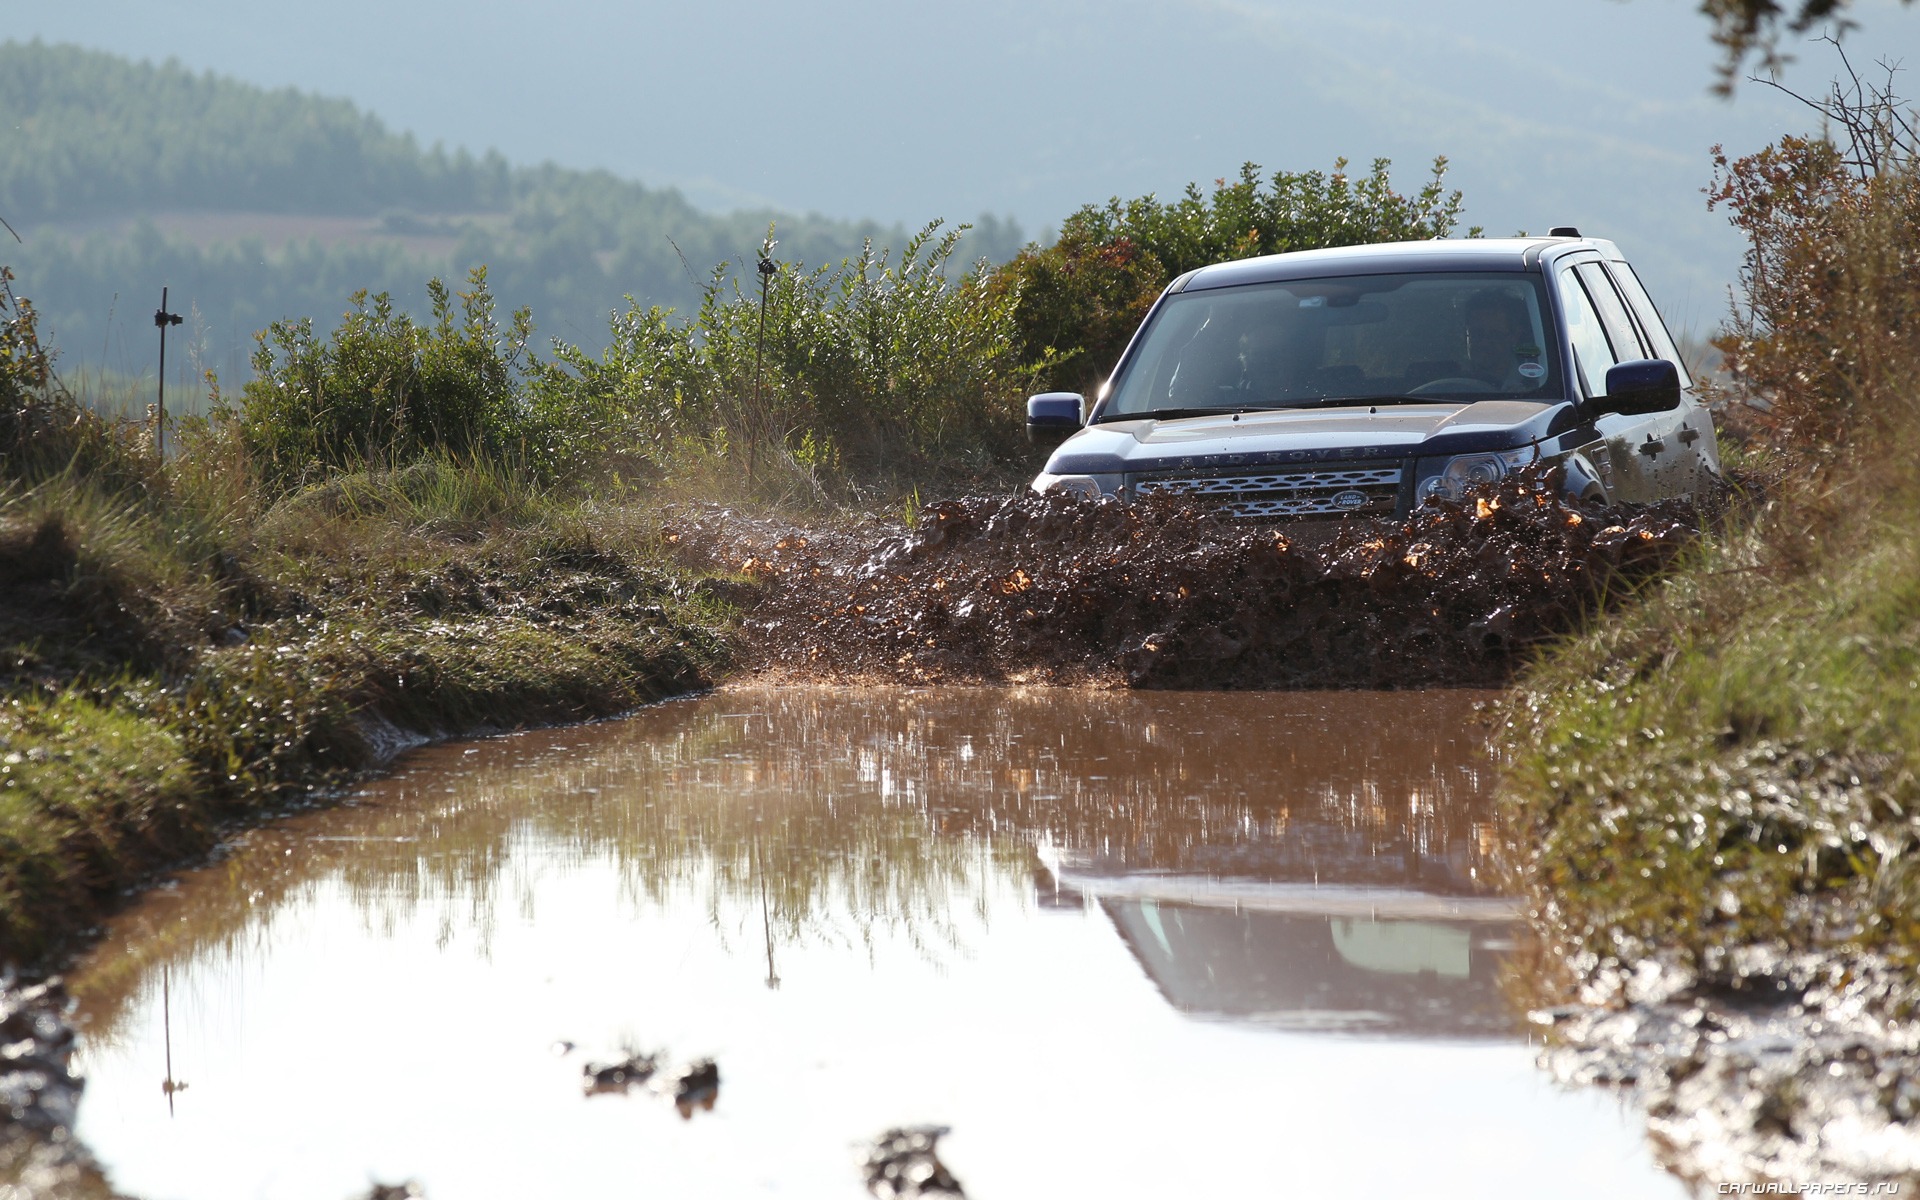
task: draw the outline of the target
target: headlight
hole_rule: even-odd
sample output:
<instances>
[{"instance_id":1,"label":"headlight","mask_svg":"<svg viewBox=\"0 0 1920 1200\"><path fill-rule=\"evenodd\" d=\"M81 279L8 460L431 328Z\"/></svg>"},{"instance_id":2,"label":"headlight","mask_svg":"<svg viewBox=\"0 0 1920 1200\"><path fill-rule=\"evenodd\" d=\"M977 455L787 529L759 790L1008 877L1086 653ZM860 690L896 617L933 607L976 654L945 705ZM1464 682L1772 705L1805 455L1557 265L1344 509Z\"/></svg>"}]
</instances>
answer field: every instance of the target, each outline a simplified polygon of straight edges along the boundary
<instances>
[{"instance_id":1,"label":"headlight","mask_svg":"<svg viewBox=\"0 0 1920 1200\"><path fill-rule=\"evenodd\" d=\"M1090 499L1098 499L1103 493L1097 480L1089 475L1054 475L1042 473L1033 480L1031 487L1036 493L1059 492L1078 495Z\"/></svg>"},{"instance_id":2,"label":"headlight","mask_svg":"<svg viewBox=\"0 0 1920 1200\"><path fill-rule=\"evenodd\" d=\"M1440 471L1423 479L1416 490L1415 504L1423 503L1429 499L1456 500L1461 498L1469 487L1497 482L1513 469L1539 460L1538 448L1529 446L1513 451L1455 456L1447 461Z\"/></svg>"}]
</instances>

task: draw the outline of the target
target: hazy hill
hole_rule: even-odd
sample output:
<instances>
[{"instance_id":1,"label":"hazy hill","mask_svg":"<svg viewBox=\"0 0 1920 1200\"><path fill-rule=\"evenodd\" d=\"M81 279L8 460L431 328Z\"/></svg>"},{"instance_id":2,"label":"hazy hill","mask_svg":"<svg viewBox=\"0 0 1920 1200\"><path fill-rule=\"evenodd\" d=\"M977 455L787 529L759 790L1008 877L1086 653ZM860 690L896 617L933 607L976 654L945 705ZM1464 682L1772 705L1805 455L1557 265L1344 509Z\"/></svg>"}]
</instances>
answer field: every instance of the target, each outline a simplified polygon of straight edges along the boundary
<instances>
[{"instance_id":1,"label":"hazy hill","mask_svg":"<svg viewBox=\"0 0 1920 1200\"><path fill-rule=\"evenodd\" d=\"M754 210L715 215L695 208L677 190L649 188L602 171L510 166L501 155L427 149L346 101L257 86L172 63L138 63L97 51L32 42L0 44L0 106L8 135L0 139L0 212L24 238L0 255L17 270L17 290L37 302L65 362L139 374L154 358L150 311L167 285L172 308L189 316L174 362L242 373L252 333L279 317L336 318L357 288L389 292L418 307L430 275L463 277L468 266L484 263L504 304L532 306L542 332L598 348L610 313L629 293L643 302L686 307L716 263L750 255L775 221L783 258L827 262L857 251L863 237L896 246L906 237L902 227ZM1017 229L987 218L970 240L969 254L1004 258L1018 245Z\"/></svg>"}]
</instances>

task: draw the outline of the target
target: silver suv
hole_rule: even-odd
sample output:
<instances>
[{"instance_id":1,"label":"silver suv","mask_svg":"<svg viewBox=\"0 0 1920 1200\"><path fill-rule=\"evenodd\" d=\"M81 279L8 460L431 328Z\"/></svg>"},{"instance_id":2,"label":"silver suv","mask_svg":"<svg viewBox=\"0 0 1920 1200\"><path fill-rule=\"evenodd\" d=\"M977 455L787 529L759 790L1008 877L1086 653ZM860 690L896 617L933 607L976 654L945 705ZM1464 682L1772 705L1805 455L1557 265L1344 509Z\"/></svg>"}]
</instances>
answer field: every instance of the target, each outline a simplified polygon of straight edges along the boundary
<instances>
[{"instance_id":1,"label":"silver suv","mask_svg":"<svg viewBox=\"0 0 1920 1200\"><path fill-rule=\"evenodd\" d=\"M1207 266L1179 277L1162 293L1090 407L1078 393L1049 393L1029 398L1028 432L1039 443L1059 442L1032 488L1102 495L1178 494L1213 499L1230 515L1261 520L1316 515L1404 515L1429 498L1450 498L1532 462L1562 463L1569 495L1588 502L1641 502L1693 493L1720 475L1715 431L1666 327L1637 277L1614 244L1567 229L1545 238L1438 240L1280 254Z\"/></svg>"}]
</instances>

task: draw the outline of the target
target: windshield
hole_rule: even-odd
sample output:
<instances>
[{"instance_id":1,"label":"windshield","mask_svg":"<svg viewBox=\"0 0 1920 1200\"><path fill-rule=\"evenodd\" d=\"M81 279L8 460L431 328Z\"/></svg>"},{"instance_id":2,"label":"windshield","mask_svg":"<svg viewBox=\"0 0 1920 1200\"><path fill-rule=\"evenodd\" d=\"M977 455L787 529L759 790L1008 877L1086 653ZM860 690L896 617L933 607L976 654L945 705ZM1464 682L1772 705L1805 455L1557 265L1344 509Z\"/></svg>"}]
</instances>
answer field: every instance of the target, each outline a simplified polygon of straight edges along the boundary
<instances>
[{"instance_id":1,"label":"windshield","mask_svg":"<svg viewBox=\"0 0 1920 1200\"><path fill-rule=\"evenodd\" d=\"M1428 273L1320 278L1187 292L1167 297L1117 378L1100 419L1190 411L1234 411L1354 403L1409 403L1558 396L1562 393L1539 277L1521 273Z\"/></svg>"}]
</instances>

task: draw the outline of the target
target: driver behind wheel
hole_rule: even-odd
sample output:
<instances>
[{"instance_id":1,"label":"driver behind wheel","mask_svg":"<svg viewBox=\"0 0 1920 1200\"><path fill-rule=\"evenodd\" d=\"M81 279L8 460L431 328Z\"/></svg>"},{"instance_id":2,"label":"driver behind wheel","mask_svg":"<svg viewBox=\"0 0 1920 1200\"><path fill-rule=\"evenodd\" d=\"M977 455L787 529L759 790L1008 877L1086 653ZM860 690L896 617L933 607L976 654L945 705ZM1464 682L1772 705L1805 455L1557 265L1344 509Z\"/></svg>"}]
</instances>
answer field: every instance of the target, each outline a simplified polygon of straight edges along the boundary
<instances>
[{"instance_id":1,"label":"driver behind wheel","mask_svg":"<svg viewBox=\"0 0 1920 1200\"><path fill-rule=\"evenodd\" d=\"M1526 392L1536 387L1545 372L1540 362L1542 352L1534 335L1528 305L1518 296L1505 289L1494 287L1478 290L1468 300L1464 308L1468 363L1466 374L1502 392Z\"/></svg>"}]
</instances>

